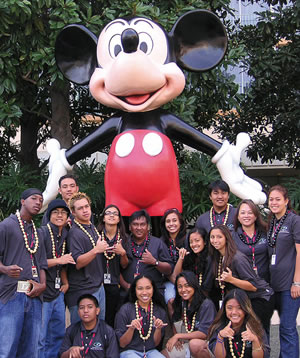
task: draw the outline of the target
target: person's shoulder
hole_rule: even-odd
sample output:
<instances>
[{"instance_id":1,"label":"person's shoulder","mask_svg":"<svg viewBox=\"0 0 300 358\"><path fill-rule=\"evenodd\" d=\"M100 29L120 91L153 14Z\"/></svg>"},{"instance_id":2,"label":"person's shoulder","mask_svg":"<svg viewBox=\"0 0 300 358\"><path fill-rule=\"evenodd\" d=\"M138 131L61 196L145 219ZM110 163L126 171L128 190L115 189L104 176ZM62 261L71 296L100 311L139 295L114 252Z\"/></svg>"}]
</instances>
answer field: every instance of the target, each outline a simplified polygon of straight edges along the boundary
<instances>
[{"instance_id":1,"label":"person's shoulder","mask_svg":"<svg viewBox=\"0 0 300 358\"><path fill-rule=\"evenodd\" d=\"M118 313L119 312L121 314L123 314L129 311L132 311L133 307L134 309L134 304L130 302L127 302L120 306Z\"/></svg>"},{"instance_id":2,"label":"person's shoulder","mask_svg":"<svg viewBox=\"0 0 300 358\"><path fill-rule=\"evenodd\" d=\"M2 221L0 223L0 227L1 231L12 230L16 226L14 225L18 225L18 220L15 214L12 214L6 218Z\"/></svg>"}]
</instances>

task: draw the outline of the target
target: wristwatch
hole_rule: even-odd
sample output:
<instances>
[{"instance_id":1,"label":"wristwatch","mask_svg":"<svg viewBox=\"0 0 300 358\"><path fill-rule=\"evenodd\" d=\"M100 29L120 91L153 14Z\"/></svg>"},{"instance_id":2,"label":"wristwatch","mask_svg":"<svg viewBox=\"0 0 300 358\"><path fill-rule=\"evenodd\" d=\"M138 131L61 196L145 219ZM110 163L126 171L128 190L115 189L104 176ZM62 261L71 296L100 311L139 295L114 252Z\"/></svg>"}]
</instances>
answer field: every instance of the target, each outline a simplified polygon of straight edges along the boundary
<instances>
[{"instance_id":1,"label":"wristwatch","mask_svg":"<svg viewBox=\"0 0 300 358\"><path fill-rule=\"evenodd\" d=\"M159 261L157 259L155 262L155 266L158 266L159 265Z\"/></svg>"}]
</instances>

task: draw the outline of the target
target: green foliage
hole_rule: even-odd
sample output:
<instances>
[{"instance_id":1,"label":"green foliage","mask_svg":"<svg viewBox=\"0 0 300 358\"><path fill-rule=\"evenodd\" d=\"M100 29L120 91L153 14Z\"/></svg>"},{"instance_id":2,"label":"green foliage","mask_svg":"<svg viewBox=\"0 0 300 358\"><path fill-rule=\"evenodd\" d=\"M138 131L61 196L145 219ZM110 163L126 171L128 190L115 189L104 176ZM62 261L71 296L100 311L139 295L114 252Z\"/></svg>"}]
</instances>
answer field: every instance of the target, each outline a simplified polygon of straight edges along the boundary
<instances>
[{"instance_id":1,"label":"green foliage","mask_svg":"<svg viewBox=\"0 0 300 358\"><path fill-rule=\"evenodd\" d=\"M105 199L104 180L105 164L96 163L94 159L90 164L86 161L81 161L78 166L75 167L74 173L77 179L78 184L81 192L85 192L92 200L92 211L95 217L95 222L97 222L99 216L103 210L105 206Z\"/></svg>"},{"instance_id":2,"label":"green foliage","mask_svg":"<svg viewBox=\"0 0 300 358\"><path fill-rule=\"evenodd\" d=\"M284 186L288 189L289 197L290 198L292 207L299 213L300 211L300 178L291 178L284 182Z\"/></svg>"},{"instance_id":3,"label":"green foliage","mask_svg":"<svg viewBox=\"0 0 300 358\"><path fill-rule=\"evenodd\" d=\"M228 114L217 123L218 129L225 137L234 140L238 132L244 131L251 134L252 144L247 153L250 158L255 161L260 158L263 164L271 159L286 160L290 165L300 168L300 138L300 70L299 66L300 50L300 38L299 34L300 24L300 10L299 1L288 1L288 6L274 6L271 10L260 12L257 26L250 25L241 27L237 32L236 39L245 49L245 55L240 57L245 71L251 76L252 80L245 94L241 96L241 101L238 110L238 116ZM268 1L268 3L283 3L286 1ZM281 43L283 38L285 42Z\"/></svg>"},{"instance_id":4,"label":"green foliage","mask_svg":"<svg viewBox=\"0 0 300 358\"><path fill-rule=\"evenodd\" d=\"M183 203L183 215L187 223L193 225L198 216L210 209L211 205L211 202L209 198L208 187L210 183L218 179L220 179L219 174L215 166L207 155L196 152L184 151L183 154L184 161L179 166L180 183ZM235 206L239 200L238 198L231 194L230 201Z\"/></svg>"},{"instance_id":5,"label":"green foliage","mask_svg":"<svg viewBox=\"0 0 300 358\"><path fill-rule=\"evenodd\" d=\"M42 189L45 184L45 178L42 176L37 176L34 172L30 171L27 167L20 168L19 164L15 162L12 162L3 169L3 173L0 177L0 219L2 220L6 217L15 212L20 206L20 196L22 192L26 189L30 187L36 187Z\"/></svg>"}]
</instances>

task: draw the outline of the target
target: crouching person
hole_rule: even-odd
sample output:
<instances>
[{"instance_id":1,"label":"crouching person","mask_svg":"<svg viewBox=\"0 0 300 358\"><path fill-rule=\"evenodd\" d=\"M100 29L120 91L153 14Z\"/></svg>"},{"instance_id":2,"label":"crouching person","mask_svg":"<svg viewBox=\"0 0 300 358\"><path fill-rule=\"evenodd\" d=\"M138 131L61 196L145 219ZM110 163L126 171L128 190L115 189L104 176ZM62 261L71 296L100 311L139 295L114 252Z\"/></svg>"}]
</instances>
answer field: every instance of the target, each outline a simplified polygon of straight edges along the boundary
<instances>
[{"instance_id":1,"label":"crouching person","mask_svg":"<svg viewBox=\"0 0 300 358\"><path fill-rule=\"evenodd\" d=\"M96 358L106 358L119 357L119 349L116 337L113 329L102 320L98 318L100 311L98 300L92 294L85 294L80 296L77 302L78 310L78 314L80 318L80 322L75 323L68 327L60 350L60 358L79 358L83 357Z\"/></svg>"}]
</instances>

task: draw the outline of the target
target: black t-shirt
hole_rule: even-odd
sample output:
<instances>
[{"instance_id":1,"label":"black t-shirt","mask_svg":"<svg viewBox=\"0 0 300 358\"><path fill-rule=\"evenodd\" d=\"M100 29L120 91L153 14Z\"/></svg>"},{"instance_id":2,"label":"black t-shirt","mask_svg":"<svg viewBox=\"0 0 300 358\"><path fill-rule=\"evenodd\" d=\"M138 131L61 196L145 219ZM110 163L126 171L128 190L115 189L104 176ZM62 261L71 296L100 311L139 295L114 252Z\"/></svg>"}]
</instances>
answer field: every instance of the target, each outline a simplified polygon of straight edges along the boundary
<instances>
[{"instance_id":1,"label":"black t-shirt","mask_svg":"<svg viewBox=\"0 0 300 358\"><path fill-rule=\"evenodd\" d=\"M127 330L129 328L125 326L131 324L132 320L136 319L136 312L134 303L125 303L120 309L117 314L115 318L115 332L119 340ZM143 353L144 347L144 342L139 335L139 331L135 329L131 342L124 348L120 351L131 350L136 350ZM156 318L160 318L164 322L166 322L167 316L165 310L161 307L154 304L153 307L153 314ZM141 316L143 317L142 324L144 331L144 336L146 336L148 332L149 328L149 320L150 322L149 314L143 309L141 309ZM155 331L155 327L153 325L150 337L145 342L145 347L146 351L153 349L155 349L155 345L153 337ZM164 327L161 331L163 338L164 332Z\"/></svg>"},{"instance_id":2,"label":"black t-shirt","mask_svg":"<svg viewBox=\"0 0 300 358\"><path fill-rule=\"evenodd\" d=\"M141 256L141 253L145 251L145 241L141 245L137 245L131 237L129 243L129 247L127 251L127 255L129 260L129 263L126 269L122 270L122 273L125 280L126 281L131 284L134 279L134 275L137 271L141 274L145 274L150 276L152 280L154 280L157 286L161 290L163 290L163 284L164 280L163 276L157 269L156 265L150 265L139 262L140 258L135 256L134 256L133 252L136 252L136 255ZM170 266L173 271L173 265L167 246L161 239L153 236L149 236L149 242L147 248L155 259L162 262L167 262ZM131 246L134 245L134 248Z\"/></svg>"},{"instance_id":3,"label":"black t-shirt","mask_svg":"<svg viewBox=\"0 0 300 358\"><path fill-rule=\"evenodd\" d=\"M86 331L82 323L78 322L68 327L65 334L63 342L60 349L60 355L65 352L73 346L77 346L82 347L82 342L85 347L85 351L89 346L87 357L94 358L110 358L119 357L119 349L118 344L114 330L102 320L98 319L98 321L94 329L90 331Z\"/></svg>"},{"instance_id":4,"label":"black t-shirt","mask_svg":"<svg viewBox=\"0 0 300 358\"><path fill-rule=\"evenodd\" d=\"M37 230L39 242L37 252L31 257L30 252L26 249L23 235L16 215L12 214L0 223L0 260L5 266L16 265L20 266L23 270L21 272L20 277L16 278L9 277L8 275L0 274L0 301L5 304L13 295L16 291L18 281L22 281L33 280L40 283L39 278L40 277L34 278L32 274L32 259L38 271L38 276L40 276L40 269L47 270L48 267L46 258L46 254L42 236L38 230ZM31 223L24 222L24 229L27 235L29 244L29 246L34 237L32 221Z\"/></svg>"},{"instance_id":5,"label":"black t-shirt","mask_svg":"<svg viewBox=\"0 0 300 358\"><path fill-rule=\"evenodd\" d=\"M254 250L255 264L256 268L257 266L258 275L266 281L270 283L269 262L267 236L266 232L259 232L258 234L260 237L255 244L249 245L245 243L241 240L240 235L243 235L243 231L240 226L237 230L233 232L233 238L237 246L238 250L247 256L253 264L253 252Z\"/></svg>"},{"instance_id":6,"label":"black t-shirt","mask_svg":"<svg viewBox=\"0 0 300 358\"><path fill-rule=\"evenodd\" d=\"M68 306L71 307L77 305L77 299L82 295L86 293L93 293L97 291L103 282L103 254L97 254L97 256L86 266L78 270L76 269L76 265L68 265L67 271L69 283L69 289L66 293L65 297ZM73 259L77 262L78 257L90 251L93 247L92 243L89 237L81 230L77 224L73 223L72 227L70 228L67 241L68 243L68 252L72 253ZM89 225L82 225L89 233L92 237L96 245L98 237L93 224Z\"/></svg>"},{"instance_id":7,"label":"black t-shirt","mask_svg":"<svg viewBox=\"0 0 300 358\"><path fill-rule=\"evenodd\" d=\"M243 343L242 341L241 332L245 331L247 327L243 326L240 332L238 332L235 336L234 334L234 338L232 342L233 344L233 348L235 356L238 357L241 355ZM223 325L223 326L214 332L213 332L212 336L209 341L209 348L212 353L214 353L217 342L217 337L218 333L227 325ZM270 355L270 348L266 334L264 334L263 339L264 348L263 346L264 353L264 358L268 358ZM252 358L252 342L248 341L247 340L245 344L245 348L244 357L247 358ZM227 338L224 338L224 349L226 350L226 354L225 358L232 358L232 356L230 352L229 342Z\"/></svg>"},{"instance_id":8,"label":"black t-shirt","mask_svg":"<svg viewBox=\"0 0 300 358\"><path fill-rule=\"evenodd\" d=\"M204 229L206 232L208 235L212 227L211 225L210 216L210 211L208 211L203 214L199 216L195 224L196 227ZM226 224L226 226L230 229L231 233L234 229L234 225L233 224L236 211L236 207L235 209L231 204L229 208L228 218ZM225 217L226 213L226 209L224 211L220 213L216 213L215 218L216 224L223 224L224 222Z\"/></svg>"},{"instance_id":9,"label":"black t-shirt","mask_svg":"<svg viewBox=\"0 0 300 358\"><path fill-rule=\"evenodd\" d=\"M296 249L295 244L300 244L300 217L292 212L290 212L287 216L279 232L276 242L275 248L268 247L270 259L271 258L272 254L276 254L276 261L274 265L272 265L271 259L270 262L271 285L274 291L278 292L286 290L290 290L294 277L295 268L296 264Z\"/></svg>"},{"instance_id":10,"label":"black t-shirt","mask_svg":"<svg viewBox=\"0 0 300 358\"><path fill-rule=\"evenodd\" d=\"M60 292L59 288L55 288L55 283L56 277L60 277L61 272L63 265L58 265L49 268L46 272L46 289L43 294L43 299L47 302L51 301L55 299L59 296ZM66 242L68 233L68 229L64 227L60 236L58 233L58 227L55 225L49 222L53 235L55 244L56 254L61 257L64 242ZM53 259L52 244L51 238L49 230L47 226L41 226L40 230L45 246L46 251L47 259ZM65 249L65 255L67 252L67 245Z\"/></svg>"}]
</instances>

